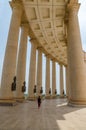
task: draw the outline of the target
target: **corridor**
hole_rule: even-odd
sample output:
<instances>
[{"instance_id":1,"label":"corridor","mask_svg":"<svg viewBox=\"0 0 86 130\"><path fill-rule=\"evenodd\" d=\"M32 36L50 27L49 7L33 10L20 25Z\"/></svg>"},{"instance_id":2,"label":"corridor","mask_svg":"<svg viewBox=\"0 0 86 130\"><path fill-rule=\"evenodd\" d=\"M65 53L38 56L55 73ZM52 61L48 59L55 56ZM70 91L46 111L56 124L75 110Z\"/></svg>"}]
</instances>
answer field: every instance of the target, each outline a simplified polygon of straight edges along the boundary
<instances>
[{"instance_id":1,"label":"corridor","mask_svg":"<svg viewBox=\"0 0 86 130\"><path fill-rule=\"evenodd\" d=\"M71 107L67 106L67 104L66 99L53 99L49 100L43 100L40 109L38 109L37 105L37 101L26 101L23 103L19 103L18 105L14 106L0 106L0 130L86 130L86 108L82 107Z\"/></svg>"}]
</instances>

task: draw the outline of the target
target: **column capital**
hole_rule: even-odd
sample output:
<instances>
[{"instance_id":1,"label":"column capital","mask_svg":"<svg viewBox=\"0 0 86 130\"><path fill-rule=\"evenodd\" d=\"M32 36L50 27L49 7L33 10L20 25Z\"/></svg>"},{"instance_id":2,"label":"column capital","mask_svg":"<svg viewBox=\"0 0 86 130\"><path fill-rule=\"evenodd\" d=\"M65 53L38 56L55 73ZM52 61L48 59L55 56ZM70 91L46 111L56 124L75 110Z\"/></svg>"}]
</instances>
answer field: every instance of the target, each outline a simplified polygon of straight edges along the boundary
<instances>
[{"instance_id":1,"label":"column capital","mask_svg":"<svg viewBox=\"0 0 86 130\"><path fill-rule=\"evenodd\" d=\"M80 6L80 3L74 2L70 2L67 7L68 13L72 13L72 12L76 14L77 14Z\"/></svg>"},{"instance_id":2,"label":"column capital","mask_svg":"<svg viewBox=\"0 0 86 130\"><path fill-rule=\"evenodd\" d=\"M61 63L57 63L60 65L58 66L63 66L63 64Z\"/></svg>"},{"instance_id":3,"label":"column capital","mask_svg":"<svg viewBox=\"0 0 86 130\"><path fill-rule=\"evenodd\" d=\"M14 0L9 2L11 7L13 8L11 9L18 8L23 8L22 4L22 0Z\"/></svg>"},{"instance_id":4,"label":"column capital","mask_svg":"<svg viewBox=\"0 0 86 130\"><path fill-rule=\"evenodd\" d=\"M69 0L69 3L78 3L78 0Z\"/></svg>"},{"instance_id":5,"label":"column capital","mask_svg":"<svg viewBox=\"0 0 86 130\"><path fill-rule=\"evenodd\" d=\"M28 22L22 22L21 25L21 27L25 27L30 28L28 26Z\"/></svg>"},{"instance_id":6,"label":"column capital","mask_svg":"<svg viewBox=\"0 0 86 130\"><path fill-rule=\"evenodd\" d=\"M75 14L76 16L78 14L79 6L80 8L80 3L78 3L78 0L70 0L70 2L68 3L66 12L64 21L67 25L69 18L70 17Z\"/></svg>"},{"instance_id":7,"label":"column capital","mask_svg":"<svg viewBox=\"0 0 86 130\"><path fill-rule=\"evenodd\" d=\"M46 58L50 59L50 54L45 54Z\"/></svg>"},{"instance_id":8,"label":"column capital","mask_svg":"<svg viewBox=\"0 0 86 130\"><path fill-rule=\"evenodd\" d=\"M56 62L56 59L53 58L52 60L51 58L52 62Z\"/></svg>"},{"instance_id":9,"label":"column capital","mask_svg":"<svg viewBox=\"0 0 86 130\"><path fill-rule=\"evenodd\" d=\"M37 49L40 51L42 51L42 46L38 46Z\"/></svg>"},{"instance_id":10,"label":"column capital","mask_svg":"<svg viewBox=\"0 0 86 130\"><path fill-rule=\"evenodd\" d=\"M36 38L31 38L30 40L31 44L35 45L36 49L38 45L37 40Z\"/></svg>"}]
</instances>

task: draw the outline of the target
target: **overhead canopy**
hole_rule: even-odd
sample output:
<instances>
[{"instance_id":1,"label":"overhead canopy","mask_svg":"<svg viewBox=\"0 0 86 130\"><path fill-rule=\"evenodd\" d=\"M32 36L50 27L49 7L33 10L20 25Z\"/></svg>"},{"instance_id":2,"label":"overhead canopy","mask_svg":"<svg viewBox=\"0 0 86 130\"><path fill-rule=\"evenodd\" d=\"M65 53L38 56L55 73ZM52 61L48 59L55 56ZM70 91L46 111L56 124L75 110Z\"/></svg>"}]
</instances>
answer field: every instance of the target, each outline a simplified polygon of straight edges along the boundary
<instances>
[{"instance_id":1,"label":"overhead canopy","mask_svg":"<svg viewBox=\"0 0 86 130\"><path fill-rule=\"evenodd\" d=\"M65 65L67 64L67 28L65 22L65 18L67 10L67 5L69 1L70 0L22 0L23 2L24 11L22 19L22 22L28 22L29 26L29 35L31 39L35 39L38 44L38 47L41 48L46 55L50 56L51 59L55 59L58 63L61 63ZM17 0L13 0L15 1Z\"/></svg>"}]
</instances>

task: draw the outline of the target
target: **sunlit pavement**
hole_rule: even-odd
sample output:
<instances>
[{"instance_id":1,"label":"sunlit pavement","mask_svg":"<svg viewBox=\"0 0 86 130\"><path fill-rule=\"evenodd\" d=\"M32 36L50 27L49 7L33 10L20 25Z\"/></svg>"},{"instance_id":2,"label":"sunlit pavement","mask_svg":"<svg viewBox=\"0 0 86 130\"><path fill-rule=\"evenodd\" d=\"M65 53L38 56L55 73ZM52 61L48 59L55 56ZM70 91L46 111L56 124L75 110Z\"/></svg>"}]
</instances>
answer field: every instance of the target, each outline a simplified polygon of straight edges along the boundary
<instances>
[{"instance_id":1,"label":"sunlit pavement","mask_svg":"<svg viewBox=\"0 0 86 130\"><path fill-rule=\"evenodd\" d=\"M14 106L7 107L1 106L0 107L0 130L86 130L86 108L82 107L81 108L75 107L71 107L67 106L67 100L65 99L53 99L49 100L44 100L43 99L40 110L37 106L37 101L27 101L23 103L19 103L18 105Z\"/></svg>"}]
</instances>

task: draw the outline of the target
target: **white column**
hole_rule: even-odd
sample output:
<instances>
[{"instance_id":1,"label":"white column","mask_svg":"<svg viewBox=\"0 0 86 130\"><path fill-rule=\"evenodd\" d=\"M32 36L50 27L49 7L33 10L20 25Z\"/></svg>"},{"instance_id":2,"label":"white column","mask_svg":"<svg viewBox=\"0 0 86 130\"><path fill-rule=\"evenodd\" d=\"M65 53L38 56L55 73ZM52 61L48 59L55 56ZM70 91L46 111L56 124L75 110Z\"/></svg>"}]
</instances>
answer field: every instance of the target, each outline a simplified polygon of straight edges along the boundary
<instances>
[{"instance_id":1,"label":"white column","mask_svg":"<svg viewBox=\"0 0 86 130\"><path fill-rule=\"evenodd\" d=\"M17 72L17 76L16 74L17 78L17 82L16 93L16 98L23 98L24 97L24 93L22 91L23 82L25 81L26 67L26 60L27 46L28 31L28 25L27 24L23 24L21 27L21 35L20 44L18 57Z\"/></svg>"},{"instance_id":2,"label":"white column","mask_svg":"<svg viewBox=\"0 0 86 130\"><path fill-rule=\"evenodd\" d=\"M62 98L63 94L64 87L63 76L63 67L64 66L60 65L60 95Z\"/></svg>"},{"instance_id":3,"label":"white column","mask_svg":"<svg viewBox=\"0 0 86 130\"><path fill-rule=\"evenodd\" d=\"M38 50L38 58L37 71L37 94L39 95L40 94L40 90L42 86L42 52L39 48Z\"/></svg>"},{"instance_id":4,"label":"white column","mask_svg":"<svg viewBox=\"0 0 86 130\"><path fill-rule=\"evenodd\" d=\"M16 68L16 61L17 53L18 43L19 33L19 29L21 21L22 10L21 3L19 2L14 2L13 5L13 9L11 21L10 26L9 33L8 37L7 44L6 48L4 61L2 74L1 87L1 92L0 96L1 96L0 98L3 99L9 99L13 98L13 95L11 89L11 85L13 81L13 77L15 76Z\"/></svg>"},{"instance_id":5,"label":"white column","mask_svg":"<svg viewBox=\"0 0 86 130\"><path fill-rule=\"evenodd\" d=\"M48 57L46 57L46 97L51 96L49 95L50 83L50 58Z\"/></svg>"},{"instance_id":6,"label":"white column","mask_svg":"<svg viewBox=\"0 0 86 130\"><path fill-rule=\"evenodd\" d=\"M77 1L73 2L70 2L68 6L69 15L68 20L69 18L68 23L68 50L67 48L68 52L68 60L69 72L70 76L69 74L70 80L70 100L69 102L73 104L86 104L86 75L85 66L83 58L83 53L82 49L80 33L78 19L78 14L79 6L80 6Z\"/></svg>"},{"instance_id":7,"label":"white column","mask_svg":"<svg viewBox=\"0 0 86 130\"><path fill-rule=\"evenodd\" d=\"M32 98L33 100L34 94L33 90L34 88L36 75L36 52L37 44L33 42L36 40L31 40L31 54L30 65L29 78L29 84L28 82L29 86L28 88L29 98Z\"/></svg>"},{"instance_id":8,"label":"white column","mask_svg":"<svg viewBox=\"0 0 86 130\"><path fill-rule=\"evenodd\" d=\"M52 60L52 96L53 96L57 95L55 94L56 88L56 64L54 60Z\"/></svg>"}]
</instances>

